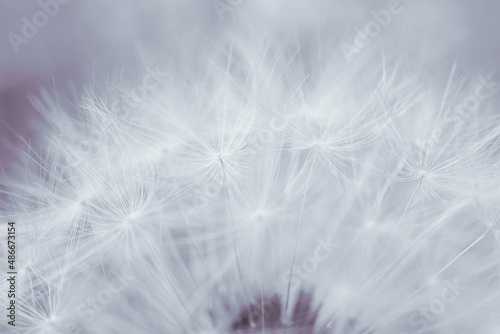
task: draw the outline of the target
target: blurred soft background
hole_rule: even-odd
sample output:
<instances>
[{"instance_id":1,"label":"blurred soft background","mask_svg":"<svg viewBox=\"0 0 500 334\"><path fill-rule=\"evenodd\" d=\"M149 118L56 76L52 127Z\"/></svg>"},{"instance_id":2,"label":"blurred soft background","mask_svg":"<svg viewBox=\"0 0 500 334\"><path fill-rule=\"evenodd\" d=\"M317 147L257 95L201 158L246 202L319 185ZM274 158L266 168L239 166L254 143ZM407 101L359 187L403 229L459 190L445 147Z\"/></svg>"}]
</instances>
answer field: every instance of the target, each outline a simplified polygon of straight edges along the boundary
<instances>
[{"instance_id":1,"label":"blurred soft background","mask_svg":"<svg viewBox=\"0 0 500 334\"><path fill-rule=\"evenodd\" d=\"M338 35L352 36L354 27L364 25L370 19L370 11L387 8L388 0L221 0L215 3L210 0L152 0L144 1L122 0L63 0L58 9L27 43L19 44L17 54L8 37L11 32L22 36L23 16L32 22L33 16L41 10L40 2L50 4L49 0L38 1L30 0L17 1L1 0L0 5L0 151L2 166L7 169L15 154L15 146L21 144L15 133L31 139L30 120L38 116L27 96L39 93L41 86L53 91L55 86L62 96L69 82L79 89L93 81L102 81L117 67L133 70L138 64L144 50L174 58L184 46L183 42L204 44L216 41L219 34L238 29L241 22L254 21L268 24L278 31L295 30L299 32L324 27L338 31ZM472 68L496 72L499 65L497 61L500 54L500 0L401 0L404 9L379 36L376 43L388 43L391 47L416 53L423 64L431 69L449 66L452 60L458 59ZM332 43L340 43L339 36L332 36ZM214 4L219 5L219 14Z\"/></svg>"}]
</instances>

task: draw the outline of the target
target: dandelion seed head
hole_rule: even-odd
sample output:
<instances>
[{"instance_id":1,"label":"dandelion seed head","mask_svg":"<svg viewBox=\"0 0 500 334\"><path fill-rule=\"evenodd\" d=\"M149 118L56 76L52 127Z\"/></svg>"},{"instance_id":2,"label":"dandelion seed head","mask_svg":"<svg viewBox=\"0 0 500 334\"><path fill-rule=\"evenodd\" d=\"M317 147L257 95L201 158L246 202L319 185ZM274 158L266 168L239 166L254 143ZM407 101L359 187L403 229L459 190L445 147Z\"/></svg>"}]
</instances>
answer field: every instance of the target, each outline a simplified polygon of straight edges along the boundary
<instances>
[{"instance_id":1,"label":"dandelion seed head","mask_svg":"<svg viewBox=\"0 0 500 334\"><path fill-rule=\"evenodd\" d=\"M499 227L498 191L500 126L493 110L486 106L466 119L446 120L454 115L451 107L471 92L453 75L448 88L413 62L410 55L381 55L368 48L348 67L322 35L312 35L307 49L294 39L271 33L242 35L236 30L213 45L190 46L171 62L159 57L170 77L141 100L134 96L126 83L119 80L102 92L95 87L80 95L80 103L63 104L45 92L33 101L43 116L36 145L28 141L18 170L3 181L9 200L2 203L2 216L14 217L23 227L20 237L29 240L18 268L29 311L22 318L26 333L55 332L74 320L89 332L102 333L364 333L415 332L409 318L438 304L444 287L456 283L462 294L428 325L428 330L454 332L463 327L474 333L488 333L491 328L477 320L498 311ZM94 315L92 320L81 319L77 310Z\"/></svg>"}]
</instances>

